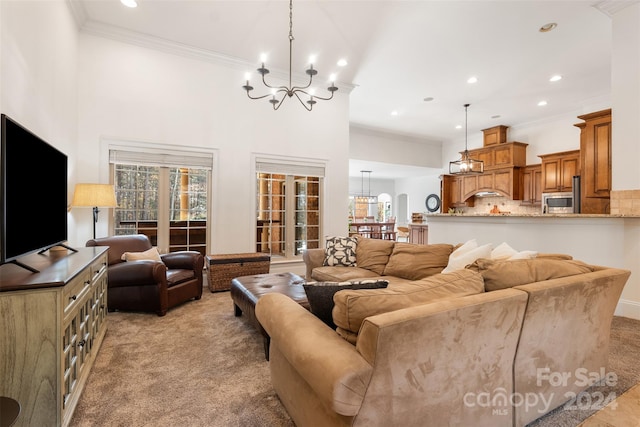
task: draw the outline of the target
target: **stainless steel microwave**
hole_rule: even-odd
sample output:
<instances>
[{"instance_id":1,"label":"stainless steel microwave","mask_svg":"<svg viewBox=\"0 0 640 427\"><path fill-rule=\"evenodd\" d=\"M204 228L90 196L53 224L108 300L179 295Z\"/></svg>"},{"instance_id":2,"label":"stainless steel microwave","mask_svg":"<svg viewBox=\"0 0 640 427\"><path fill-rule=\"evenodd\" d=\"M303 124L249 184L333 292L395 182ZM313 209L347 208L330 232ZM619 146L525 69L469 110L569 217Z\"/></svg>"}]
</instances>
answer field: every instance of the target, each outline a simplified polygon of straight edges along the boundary
<instances>
[{"instance_id":1,"label":"stainless steel microwave","mask_svg":"<svg viewBox=\"0 0 640 427\"><path fill-rule=\"evenodd\" d=\"M542 214L567 214L574 213L574 194L571 192L555 192L551 193L542 193Z\"/></svg>"}]
</instances>

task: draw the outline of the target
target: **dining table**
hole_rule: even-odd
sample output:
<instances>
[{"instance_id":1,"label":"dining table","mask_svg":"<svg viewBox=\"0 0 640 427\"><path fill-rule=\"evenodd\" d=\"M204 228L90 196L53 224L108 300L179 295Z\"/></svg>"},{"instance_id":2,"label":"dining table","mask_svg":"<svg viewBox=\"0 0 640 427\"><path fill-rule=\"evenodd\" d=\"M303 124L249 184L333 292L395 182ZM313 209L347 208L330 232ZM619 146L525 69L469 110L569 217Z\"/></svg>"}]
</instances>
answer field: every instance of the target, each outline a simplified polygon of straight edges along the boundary
<instances>
[{"instance_id":1,"label":"dining table","mask_svg":"<svg viewBox=\"0 0 640 427\"><path fill-rule=\"evenodd\" d=\"M364 237L369 238L388 240L396 240L395 222L376 222L367 221L363 222L350 222L349 227L349 235L352 236L358 234Z\"/></svg>"}]
</instances>

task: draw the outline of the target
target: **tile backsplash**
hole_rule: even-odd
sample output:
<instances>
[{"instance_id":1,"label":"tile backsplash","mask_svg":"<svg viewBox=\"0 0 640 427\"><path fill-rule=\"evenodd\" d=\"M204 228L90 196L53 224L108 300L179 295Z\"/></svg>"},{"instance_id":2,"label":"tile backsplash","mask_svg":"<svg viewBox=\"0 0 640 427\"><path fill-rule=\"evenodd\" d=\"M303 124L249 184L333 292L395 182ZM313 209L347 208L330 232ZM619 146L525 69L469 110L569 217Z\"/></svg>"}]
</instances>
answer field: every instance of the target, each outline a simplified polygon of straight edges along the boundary
<instances>
[{"instance_id":1,"label":"tile backsplash","mask_svg":"<svg viewBox=\"0 0 640 427\"><path fill-rule=\"evenodd\" d=\"M612 190L610 193L610 214L615 215L640 215L640 190Z\"/></svg>"},{"instance_id":2,"label":"tile backsplash","mask_svg":"<svg viewBox=\"0 0 640 427\"><path fill-rule=\"evenodd\" d=\"M477 214L490 214L495 205L499 211L503 213L507 212L513 214L541 214L541 205L523 205L521 200L511 200L504 197L476 197L474 207L457 208L462 213L470 215Z\"/></svg>"}]
</instances>

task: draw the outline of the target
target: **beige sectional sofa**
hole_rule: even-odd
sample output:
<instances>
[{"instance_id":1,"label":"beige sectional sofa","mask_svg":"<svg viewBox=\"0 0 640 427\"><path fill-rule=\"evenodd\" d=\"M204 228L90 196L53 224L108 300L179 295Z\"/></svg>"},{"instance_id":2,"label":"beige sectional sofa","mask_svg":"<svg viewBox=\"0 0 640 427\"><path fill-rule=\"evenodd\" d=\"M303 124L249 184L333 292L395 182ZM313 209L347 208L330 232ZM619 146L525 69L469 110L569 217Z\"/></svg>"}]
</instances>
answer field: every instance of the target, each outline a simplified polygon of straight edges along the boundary
<instances>
[{"instance_id":1,"label":"beige sectional sofa","mask_svg":"<svg viewBox=\"0 0 640 427\"><path fill-rule=\"evenodd\" d=\"M256 315L271 338L270 367L274 388L297 426L524 426L559 406L606 374L610 326L617 303L630 271L585 264L565 256L549 255L514 261L480 259L463 269L445 274L441 273L455 247L451 245L416 245L359 239L356 252L357 267L322 266L325 250L309 250L304 254L308 278L321 281L340 281L384 277L390 282L386 289L338 291L334 297L333 319L338 328L334 330L292 300L281 294L264 295L257 303Z\"/></svg>"}]
</instances>

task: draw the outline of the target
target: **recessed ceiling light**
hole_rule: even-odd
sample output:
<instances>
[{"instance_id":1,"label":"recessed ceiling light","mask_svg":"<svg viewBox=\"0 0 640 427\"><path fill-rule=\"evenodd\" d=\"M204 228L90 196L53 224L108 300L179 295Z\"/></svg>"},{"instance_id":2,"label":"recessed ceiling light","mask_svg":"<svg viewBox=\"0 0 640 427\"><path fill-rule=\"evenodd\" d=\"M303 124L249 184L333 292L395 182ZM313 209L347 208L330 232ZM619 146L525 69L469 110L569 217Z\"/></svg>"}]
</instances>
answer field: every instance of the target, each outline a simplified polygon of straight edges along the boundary
<instances>
[{"instance_id":1,"label":"recessed ceiling light","mask_svg":"<svg viewBox=\"0 0 640 427\"><path fill-rule=\"evenodd\" d=\"M391 112L392 117L393 116L397 116L398 114L398 112L394 110L394 111Z\"/></svg>"},{"instance_id":2,"label":"recessed ceiling light","mask_svg":"<svg viewBox=\"0 0 640 427\"><path fill-rule=\"evenodd\" d=\"M478 81L477 77L473 76L471 77L467 80L467 84L468 83L472 84L477 82Z\"/></svg>"},{"instance_id":3,"label":"recessed ceiling light","mask_svg":"<svg viewBox=\"0 0 640 427\"><path fill-rule=\"evenodd\" d=\"M120 0L122 4L130 8L134 8L137 7L137 1L135 0Z\"/></svg>"},{"instance_id":4,"label":"recessed ceiling light","mask_svg":"<svg viewBox=\"0 0 640 427\"><path fill-rule=\"evenodd\" d=\"M562 79L562 76L560 75L554 75L548 80L551 82L556 82Z\"/></svg>"},{"instance_id":5,"label":"recessed ceiling light","mask_svg":"<svg viewBox=\"0 0 640 427\"><path fill-rule=\"evenodd\" d=\"M432 97L425 97L423 100L423 101L428 102L430 102L434 100L434 98Z\"/></svg>"},{"instance_id":6,"label":"recessed ceiling light","mask_svg":"<svg viewBox=\"0 0 640 427\"><path fill-rule=\"evenodd\" d=\"M462 129L462 125L457 125L456 124L455 129Z\"/></svg>"},{"instance_id":7,"label":"recessed ceiling light","mask_svg":"<svg viewBox=\"0 0 640 427\"><path fill-rule=\"evenodd\" d=\"M537 105L540 106L545 106L547 105L547 101L543 100L539 101Z\"/></svg>"},{"instance_id":8,"label":"recessed ceiling light","mask_svg":"<svg viewBox=\"0 0 640 427\"><path fill-rule=\"evenodd\" d=\"M557 27L557 23L548 23L540 27L539 32L548 32L556 28Z\"/></svg>"},{"instance_id":9,"label":"recessed ceiling light","mask_svg":"<svg viewBox=\"0 0 640 427\"><path fill-rule=\"evenodd\" d=\"M346 59L341 59L337 61L337 65L341 67L343 67L347 65L348 63Z\"/></svg>"}]
</instances>

